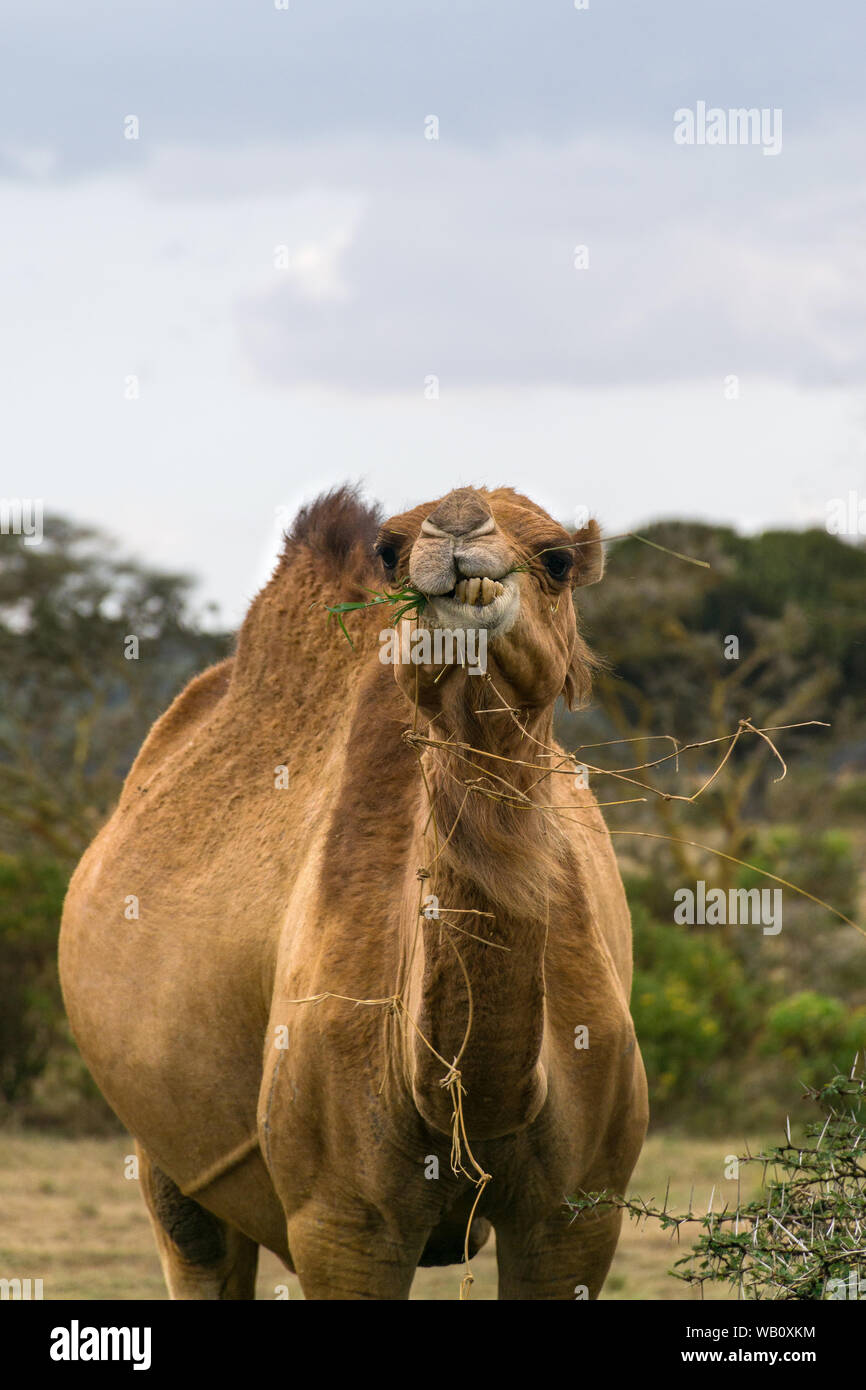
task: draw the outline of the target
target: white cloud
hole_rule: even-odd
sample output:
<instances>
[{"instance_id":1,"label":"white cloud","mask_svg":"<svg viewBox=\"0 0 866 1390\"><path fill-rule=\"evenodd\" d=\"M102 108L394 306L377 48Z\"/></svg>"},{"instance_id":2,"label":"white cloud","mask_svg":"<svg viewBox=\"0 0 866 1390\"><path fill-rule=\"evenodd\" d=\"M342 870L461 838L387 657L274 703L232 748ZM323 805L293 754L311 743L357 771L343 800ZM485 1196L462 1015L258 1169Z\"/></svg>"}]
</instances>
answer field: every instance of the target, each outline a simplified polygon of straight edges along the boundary
<instances>
[{"instance_id":1,"label":"white cloud","mask_svg":"<svg viewBox=\"0 0 866 1390\"><path fill-rule=\"evenodd\" d=\"M304 190L355 210L350 233L338 219L311 249L297 247L296 272L243 294L237 321L245 350L264 378L285 386L322 383L344 389L409 390L430 371L457 385L579 385L680 379L684 373L740 372L807 384L860 381L866 362L866 280L859 274L866 208L849 178L864 145L861 136L789 146L772 167L751 147L686 149L647 140L575 141L556 145L508 141L484 152L429 142L417 139L345 139L233 151L168 150L151 162L147 185L165 198L247 200L255 207L275 186ZM589 269L574 269L574 246L588 246ZM314 293L299 272L305 260L311 276Z\"/></svg>"},{"instance_id":2,"label":"white cloud","mask_svg":"<svg viewBox=\"0 0 866 1390\"><path fill-rule=\"evenodd\" d=\"M103 523L152 562L199 571L232 619L237 619L273 559L277 511L346 478L362 478L391 511L464 482L511 482L566 518L583 503L614 533L660 515L701 516L753 525L822 523L827 499L862 485L864 405L862 391L864 293L859 261L864 209L843 178L856 149L829 151L822 180L820 147L803 153L780 185L760 172L783 165L747 150L722 151L736 162L675 164L673 152L630 146L504 144L484 153L430 145L419 141L346 141L234 151L168 148L133 172L64 183L0 183L0 261L10 267L0 332L4 495L42 496L49 507ZM591 271L572 270L572 250L578 240L591 246ZM440 374L440 400L424 399L423 377ZM125 378L140 375L141 399L123 400ZM725 400L723 378L739 375L740 399ZM276 245L290 247L290 270L274 269Z\"/></svg>"}]
</instances>

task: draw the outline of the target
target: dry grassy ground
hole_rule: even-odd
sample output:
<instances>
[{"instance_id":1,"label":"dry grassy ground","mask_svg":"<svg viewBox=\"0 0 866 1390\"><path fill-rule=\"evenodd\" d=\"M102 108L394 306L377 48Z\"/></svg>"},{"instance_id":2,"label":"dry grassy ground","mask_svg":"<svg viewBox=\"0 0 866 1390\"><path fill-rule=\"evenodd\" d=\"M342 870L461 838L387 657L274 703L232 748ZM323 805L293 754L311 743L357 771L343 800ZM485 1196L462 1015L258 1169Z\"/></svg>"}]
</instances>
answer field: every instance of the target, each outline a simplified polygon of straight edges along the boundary
<instances>
[{"instance_id":1,"label":"dry grassy ground","mask_svg":"<svg viewBox=\"0 0 866 1390\"><path fill-rule=\"evenodd\" d=\"M166 1295L148 1221L136 1181L124 1178L124 1157L133 1147L125 1138L78 1140L21 1133L0 1135L0 1277L43 1278L45 1299L163 1299ZM744 1152L743 1137L708 1141L658 1134L647 1141L633 1183L632 1192L660 1204L670 1177L672 1210L684 1210L694 1185L695 1205L705 1204L715 1183L714 1210L736 1197L736 1183L724 1179L725 1154ZM676 1258L692 1245L691 1227L683 1227L681 1250L653 1223L639 1230L628 1220L602 1297L613 1299L687 1299L694 1296L689 1287L667 1273ZM412 1291L413 1299L438 1300L457 1298L462 1270L456 1268L419 1270ZM298 1281L268 1252L261 1253L257 1298L274 1299L277 1285L288 1285L291 1300L302 1297ZM491 1244L474 1260L472 1298L496 1298L496 1266ZM742 1172L744 1196L760 1180L753 1164ZM716 1288L713 1297L731 1297L728 1289ZM762 1141L747 1135L754 1153Z\"/></svg>"}]
</instances>

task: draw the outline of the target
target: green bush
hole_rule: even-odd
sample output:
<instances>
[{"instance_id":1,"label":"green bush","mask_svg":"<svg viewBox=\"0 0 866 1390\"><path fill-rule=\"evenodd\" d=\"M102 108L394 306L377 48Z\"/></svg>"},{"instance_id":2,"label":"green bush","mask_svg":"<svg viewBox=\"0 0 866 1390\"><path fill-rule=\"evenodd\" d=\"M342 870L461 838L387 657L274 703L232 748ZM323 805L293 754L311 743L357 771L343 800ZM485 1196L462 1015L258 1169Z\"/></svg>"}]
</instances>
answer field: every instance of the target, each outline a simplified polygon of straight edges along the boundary
<instances>
[{"instance_id":1,"label":"green bush","mask_svg":"<svg viewBox=\"0 0 866 1390\"><path fill-rule=\"evenodd\" d=\"M866 1048L866 1009L849 1010L840 1000L812 991L802 991L775 1004L768 1012L760 1049L764 1055L776 1055L795 1066L798 1078L806 1085L815 1086L819 1078L840 1067L852 1056Z\"/></svg>"},{"instance_id":2,"label":"green bush","mask_svg":"<svg viewBox=\"0 0 866 1390\"><path fill-rule=\"evenodd\" d=\"M635 943L635 969L631 1003L635 1026L647 1070L654 1113L658 1119L681 1105L723 1097L729 1081L713 1069L719 1058L743 1055L762 1020L757 988L747 980L741 962L712 934L713 929L688 928L653 921L639 902L632 909Z\"/></svg>"},{"instance_id":3,"label":"green bush","mask_svg":"<svg viewBox=\"0 0 866 1390\"><path fill-rule=\"evenodd\" d=\"M858 817L866 816L866 777L857 777L850 780L837 788L833 800L833 807L836 814Z\"/></svg>"},{"instance_id":4,"label":"green bush","mask_svg":"<svg viewBox=\"0 0 866 1390\"><path fill-rule=\"evenodd\" d=\"M678 1259L670 1272L704 1296L704 1285L723 1281L743 1300L809 1300L862 1298L863 1228L866 1210L866 1078L852 1074L836 1076L821 1088L809 1088L808 1097L817 1104L821 1118L807 1125L804 1138L793 1137L787 1120L787 1143L739 1158L739 1165L756 1164L763 1170L763 1189L756 1199L713 1211L712 1197L707 1211L671 1211L666 1200L662 1209L641 1197L625 1197L607 1190L566 1199L573 1216L611 1205L627 1212L638 1223L656 1219L662 1230L679 1233L680 1225L696 1223L702 1228L692 1252Z\"/></svg>"},{"instance_id":5,"label":"green bush","mask_svg":"<svg viewBox=\"0 0 866 1390\"><path fill-rule=\"evenodd\" d=\"M86 1133L114 1132L119 1125L88 1073L73 1041L63 1007L57 968L57 948L60 920L68 873L66 865L46 857L0 854L0 1110L13 1114L19 1122Z\"/></svg>"},{"instance_id":6,"label":"green bush","mask_svg":"<svg viewBox=\"0 0 866 1390\"><path fill-rule=\"evenodd\" d=\"M58 1040L62 1016L62 1005L56 965L58 930L66 884L65 874L56 862L40 858L0 855L0 1095L10 1105L28 1099Z\"/></svg>"},{"instance_id":7,"label":"green bush","mask_svg":"<svg viewBox=\"0 0 866 1390\"><path fill-rule=\"evenodd\" d=\"M850 835L837 830L816 831L809 827L777 826L761 834L748 857L754 865L787 880L849 916L856 916L858 885L858 869ZM773 887L763 875L745 867L738 874L738 886L747 889Z\"/></svg>"}]
</instances>

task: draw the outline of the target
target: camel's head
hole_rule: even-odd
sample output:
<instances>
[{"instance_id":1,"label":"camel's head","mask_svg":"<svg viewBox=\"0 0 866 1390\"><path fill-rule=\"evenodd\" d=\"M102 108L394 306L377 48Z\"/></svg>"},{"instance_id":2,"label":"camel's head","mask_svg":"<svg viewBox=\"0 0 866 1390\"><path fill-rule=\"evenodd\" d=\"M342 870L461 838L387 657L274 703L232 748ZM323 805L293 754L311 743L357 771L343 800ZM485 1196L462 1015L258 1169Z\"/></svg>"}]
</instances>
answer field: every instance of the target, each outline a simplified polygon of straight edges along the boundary
<instances>
[{"instance_id":1,"label":"camel's head","mask_svg":"<svg viewBox=\"0 0 866 1390\"><path fill-rule=\"evenodd\" d=\"M560 526L540 507L512 490L459 488L438 501L391 519L380 530L375 547L387 582L409 581L427 599L415 626L466 634L467 668L472 668L474 654L485 652L487 668L498 689L515 706L538 708L550 705L563 693L569 702L588 690L591 658L578 633L572 593L577 586L596 582L602 575L603 551L596 521L572 533ZM428 664L397 663L397 680L412 700L418 695L426 713L435 712L453 682L471 680L463 666L434 659Z\"/></svg>"}]
</instances>

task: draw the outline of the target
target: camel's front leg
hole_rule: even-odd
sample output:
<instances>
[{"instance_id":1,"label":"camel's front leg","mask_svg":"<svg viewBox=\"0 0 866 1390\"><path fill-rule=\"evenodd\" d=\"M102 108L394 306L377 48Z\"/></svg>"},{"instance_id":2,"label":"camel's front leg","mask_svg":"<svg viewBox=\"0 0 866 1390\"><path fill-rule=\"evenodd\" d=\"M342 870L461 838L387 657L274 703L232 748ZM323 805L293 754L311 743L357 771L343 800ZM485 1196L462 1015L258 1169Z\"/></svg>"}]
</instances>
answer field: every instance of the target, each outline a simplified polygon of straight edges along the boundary
<instances>
[{"instance_id":1,"label":"camel's front leg","mask_svg":"<svg viewBox=\"0 0 866 1390\"><path fill-rule=\"evenodd\" d=\"M598 1298L612 1261L620 1233L622 1214L621 1210L592 1211L573 1220L564 1207L562 1212L545 1221L523 1228L512 1222L496 1223L497 1256L499 1275L499 1298L509 1300L569 1300Z\"/></svg>"},{"instance_id":2,"label":"camel's front leg","mask_svg":"<svg viewBox=\"0 0 866 1390\"><path fill-rule=\"evenodd\" d=\"M287 1222L288 1239L294 1266L307 1300L406 1300L424 1247L427 1232L403 1239L394 1229L387 1227L374 1207L359 1204L337 1210L332 1203L310 1202Z\"/></svg>"}]
</instances>

